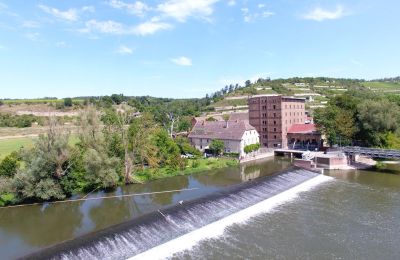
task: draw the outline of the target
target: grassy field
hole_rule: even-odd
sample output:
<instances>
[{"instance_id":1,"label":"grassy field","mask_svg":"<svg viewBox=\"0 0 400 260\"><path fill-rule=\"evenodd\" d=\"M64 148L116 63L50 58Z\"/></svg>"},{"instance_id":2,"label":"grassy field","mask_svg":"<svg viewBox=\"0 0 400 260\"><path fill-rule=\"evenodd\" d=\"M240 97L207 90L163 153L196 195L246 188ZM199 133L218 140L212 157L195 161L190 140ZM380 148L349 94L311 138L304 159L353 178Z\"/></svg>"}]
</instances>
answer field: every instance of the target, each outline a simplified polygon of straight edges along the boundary
<instances>
[{"instance_id":1,"label":"grassy field","mask_svg":"<svg viewBox=\"0 0 400 260\"><path fill-rule=\"evenodd\" d=\"M192 159L188 160L188 164L184 170L178 170L172 171L166 168L154 169L148 169L136 173L135 176L136 181L143 183L148 181L170 177L182 175L189 175L197 173L205 172L205 171L237 166L240 162L236 159L230 158L207 158L209 159L201 158L196 159Z\"/></svg>"},{"instance_id":2,"label":"grassy field","mask_svg":"<svg viewBox=\"0 0 400 260\"><path fill-rule=\"evenodd\" d=\"M19 137L21 138L1 139L0 140L0 160L4 158L6 156L15 151L17 151L22 148L29 148L33 147L34 140L38 137ZM78 138L76 136L72 135L70 139L70 145L74 145L78 142Z\"/></svg>"},{"instance_id":3,"label":"grassy field","mask_svg":"<svg viewBox=\"0 0 400 260\"><path fill-rule=\"evenodd\" d=\"M383 90L400 90L400 85L399 83L387 82L365 82L364 81L363 86L370 88L372 90L382 89Z\"/></svg>"},{"instance_id":4,"label":"grassy field","mask_svg":"<svg viewBox=\"0 0 400 260\"><path fill-rule=\"evenodd\" d=\"M30 137L22 137L24 138L20 138L6 139L0 140L0 159L2 159L9 154L15 151L17 151L23 147L29 148L33 146L33 142L34 138Z\"/></svg>"},{"instance_id":5,"label":"grassy field","mask_svg":"<svg viewBox=\"0 0 400 260\"><path fill-rule=\"evenodd\" d=\"M7 99L2 101L5 104L35 104L52 103L61 103L65 101L62 99L15 99L9 100ZM85 101L82 99L73 99L73 102L82 103Z\"/></svg>"}]
</instances>

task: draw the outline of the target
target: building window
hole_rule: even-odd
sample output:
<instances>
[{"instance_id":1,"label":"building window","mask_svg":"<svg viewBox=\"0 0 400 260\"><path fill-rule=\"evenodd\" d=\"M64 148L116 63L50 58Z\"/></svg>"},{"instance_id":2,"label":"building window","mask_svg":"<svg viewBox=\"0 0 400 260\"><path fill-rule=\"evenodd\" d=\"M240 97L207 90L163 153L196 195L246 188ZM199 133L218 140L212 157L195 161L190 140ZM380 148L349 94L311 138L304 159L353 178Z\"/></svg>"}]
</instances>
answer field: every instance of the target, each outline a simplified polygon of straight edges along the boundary
<instances>
[{"instance_id":1,"label":"building window","mask_svg":"<svg viewBox=\"0 0 400 260\"><path fill-rule=\"evenodd\" d=\"M263 120L265 121L262 121L263 126L264 125L267 125L267 121Z\"/></svg>"},{"instance_id":2,"label":"building window","mask_svg":"<svg viewBox=\"0 0 400 260\"><path fill-rule=\"evenodd\" d=\"M276 121L274 121L273 124L276 125Z\"/></svg>"},{"instance_id":3,"label":"building window","mask_svg":"<svg viewBox=\"0 0 400 260\"><path fill-rule=\"evenodd\" d=\"M276 117L276 113L273 113L273 116Z\"/></svg>"},{"instance_id":4,"label":"building window","mask_svg":"<svg viewBox=\"0 0 400 260\"><path fill-rule=\"evenodd\" d=\"M273 105L273 109L276 109L276 105Z\"/></svg>"},{"instance_id":5,"label":"building window","mask_svg":"<svg viewBox=\"0 0 400 260\"><path fill-rule=\"evenodd\" d=\"M274 132L276 132L276 128L274 128Z\"/></svg>"},{"instance_id":6,"label":"building window","mask_svg":"<svg viewBox=\"0 0 400 260\"><path fill-rule=\"evenodd\" d=\"M274 135L274 139L277 139L277 137L278 136Z\"/></svg>"},{"instance_id":7,"label":"building window","mask_svg":"<svg viewBox=\"0 0 400 260\"><path fill-rule=\"evenodd\" d=\"M279 145L275 144L272 146L276 147Z\"/></svg>"}]
</instances>

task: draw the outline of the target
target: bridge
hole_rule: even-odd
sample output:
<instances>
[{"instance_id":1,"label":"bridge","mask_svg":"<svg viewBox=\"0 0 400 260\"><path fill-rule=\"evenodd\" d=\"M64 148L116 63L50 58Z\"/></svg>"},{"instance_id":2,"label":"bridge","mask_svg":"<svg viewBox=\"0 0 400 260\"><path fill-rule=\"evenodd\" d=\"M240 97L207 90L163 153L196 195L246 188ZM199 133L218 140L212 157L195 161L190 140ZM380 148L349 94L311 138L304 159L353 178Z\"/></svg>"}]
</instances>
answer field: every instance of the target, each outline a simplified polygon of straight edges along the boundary
<instances>
[{"instance_id":1,"label":"bridge","mask_svg":"<svg viewBox=\"0 0 400 260\"><path fill-rule=\"evenodd\" d=\"M385 159L387 158L400 159L400 150L386 149L367 148L361 147L343 147L342 150L346 155L360 155L367 156L375 158L381 158Z\"/></svg>"}]
</instances>

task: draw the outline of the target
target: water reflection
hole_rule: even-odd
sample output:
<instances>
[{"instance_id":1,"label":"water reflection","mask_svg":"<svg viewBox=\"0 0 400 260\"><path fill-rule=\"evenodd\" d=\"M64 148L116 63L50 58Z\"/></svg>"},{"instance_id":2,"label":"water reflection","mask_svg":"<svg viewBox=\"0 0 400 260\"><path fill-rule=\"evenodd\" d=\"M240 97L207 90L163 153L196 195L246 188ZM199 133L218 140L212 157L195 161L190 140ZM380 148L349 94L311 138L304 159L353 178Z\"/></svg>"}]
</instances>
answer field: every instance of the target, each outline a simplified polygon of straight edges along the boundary
<instances>
[{"instance_id":1,"label":"water reflection","mask_svg":"<svg viewBox=\"0 0 400 260\"><path fill-rule=\"evenodd\" d=\"M142 185L132 185L121 187L112 193L95 192L89 196L90 198L127 194L147 193L171 190L178 190L196 188L198 189L187 191L177 191L159 194L149 194L137 196L107 199L90 200L82 202L77 202L54 204L46 206L31 206L18 208L0 209L0 257L13 258L27 254L39 248L46 247L91 232L99 230L168 206L176 204L181 200L185 201L203 196L222 189L225 187L262 176L269 175L286 168L291 165L288 160L273 159L252 163L237 167L233 167L196 174L189 176L180 176L158 180Z\"/></svg>"},{"instance_id":2,"label":"water reflection","mask_svg":"<svg viewBox=\"0 0 400 260\"><path fill-rule=\"evenodd\" d=\"M75 229L80 226L83 216L80 210L80 203L64 203L56 205L51 205L45 208L41 206L31 206L18 208L4 209L0 209L0 215L1 219L0 224L0 231L11 234L20 238L25 243L29 244L30 246L41 247L54 243L54 241L62 241L70 238L74 236ZM6 240L6 238L1 237L0 240ZM0 252L3 251L0 244Z\"/></svg>"}]
</instances>

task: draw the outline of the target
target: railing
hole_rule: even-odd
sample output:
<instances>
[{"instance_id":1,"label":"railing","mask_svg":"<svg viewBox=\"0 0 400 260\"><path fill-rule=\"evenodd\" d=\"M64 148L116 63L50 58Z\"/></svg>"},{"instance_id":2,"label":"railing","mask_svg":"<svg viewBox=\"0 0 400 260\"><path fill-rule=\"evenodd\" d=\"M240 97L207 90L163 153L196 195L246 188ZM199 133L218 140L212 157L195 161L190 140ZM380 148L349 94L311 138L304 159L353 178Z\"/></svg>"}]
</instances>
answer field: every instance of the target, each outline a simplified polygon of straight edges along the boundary
<instances>
[{"instance_id":1,"label":"railing","mask_svg":"<svg viewBox=\"0 0 400 260\"><path fill-rule=\"evenodd\" d=\"M359 147L343 147L342 150L345 153L349 155L363 155L378 158L395 158L400 159L400 150L386 149L369 148Z\"/></svg>"}]
</instances>

